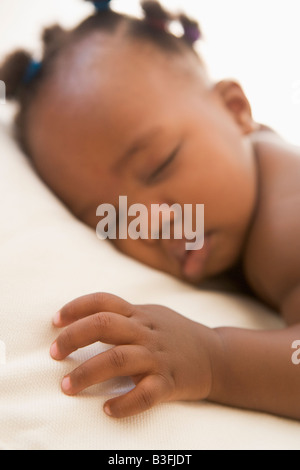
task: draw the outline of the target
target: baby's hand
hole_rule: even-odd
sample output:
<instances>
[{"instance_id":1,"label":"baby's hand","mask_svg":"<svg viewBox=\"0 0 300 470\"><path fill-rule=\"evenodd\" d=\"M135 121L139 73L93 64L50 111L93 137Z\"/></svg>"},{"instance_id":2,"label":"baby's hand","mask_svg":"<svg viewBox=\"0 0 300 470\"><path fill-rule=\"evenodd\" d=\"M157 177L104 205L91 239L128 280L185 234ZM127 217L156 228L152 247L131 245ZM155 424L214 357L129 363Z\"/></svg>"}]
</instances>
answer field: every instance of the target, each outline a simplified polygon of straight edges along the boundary
<instances>
[{"instance_id":1,"label":"baby's hand","mask_svg":"<svg viewBox=\"0 0 300 470\"><path fill-rule=\"evenodd\" d=\"M192 321L165 307L157 305L133 305L114 295L103 293L97 293L78 298L64 306L55 316L54 325L58 327L66 327L51 346L50 352L53 359L62 360L77 349L99 341L116 346L88 360L65 377L62 382L62 390L69 395L73 395L92 385L120 376L130 376L136 385L134 389L123 395L105 402L104 410L108 415L118 418L127 417L144 411L159 403L174 400L196 400L208 398L212 387L212 358L218 343L218 336L215 331Z\"/></svg>"}]
</instances>

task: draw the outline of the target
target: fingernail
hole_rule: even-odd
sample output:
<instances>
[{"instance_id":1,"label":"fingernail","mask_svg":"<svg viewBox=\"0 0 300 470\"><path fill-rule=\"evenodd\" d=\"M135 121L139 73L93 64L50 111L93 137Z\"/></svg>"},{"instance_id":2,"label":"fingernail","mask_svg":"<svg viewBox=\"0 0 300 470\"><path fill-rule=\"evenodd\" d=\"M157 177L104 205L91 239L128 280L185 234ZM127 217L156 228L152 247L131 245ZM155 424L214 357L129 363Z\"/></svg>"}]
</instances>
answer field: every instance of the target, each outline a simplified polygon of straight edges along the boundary
<instances>
[{"instance_id":1,"label":"fingernail","mask_svg":"<svg viewBox=\"0 0 300 470\"><path fill-rule=\"evenodd\" d=\"M56 359L58 355L58 352L57 343L55 342L51 345L50 350L50 354L52 358Z\"/></svg>"},{"instance_id":2,"label":"fingernail","mask_svg":"<svg viewBox=\"0 0 300 470\"><path fill-rule=\"evenodd\" d=\"M104 405L104 411L108 416L112 416L112 413L110 408L109 405L105 404L107 405Z\"/></svg>"},{"instance_id":3,"label":"fingernail","mask_svg":"<svg viewBox=\"0 0 300 470\"><path fill-rule=\"evenodd\" d=\"M61 312L59 311L54 315L53 320L53 324L56 326L60 324L61 320Z\"/></svg>"},{"instance_id":4,"label":"fingernail","mask_svg":"<svg viewBox=\"0 0 300 470\"><path fill-rule=\"evenodd\" d=\"M62 390L66 393L70 392L71 388L71 382L70 377L67 376L63 378L61 385Z\"/></svg>"}]
</instances>

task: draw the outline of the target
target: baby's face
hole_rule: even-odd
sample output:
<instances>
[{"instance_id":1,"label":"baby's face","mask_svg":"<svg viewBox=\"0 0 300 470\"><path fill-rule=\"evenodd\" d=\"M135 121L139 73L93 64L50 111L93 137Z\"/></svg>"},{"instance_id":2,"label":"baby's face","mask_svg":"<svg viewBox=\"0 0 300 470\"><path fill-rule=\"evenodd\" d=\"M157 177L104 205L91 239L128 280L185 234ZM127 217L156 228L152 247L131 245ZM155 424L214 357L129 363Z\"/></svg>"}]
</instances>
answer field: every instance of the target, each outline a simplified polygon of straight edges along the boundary
<instances>
[{"instance_id":1,"label":"baby's face","mask_svg":"<svg viewBox=\"0 0 300 470\"><path fill-rule=\"evenodd\" d=\"M126 41L116 46L113 40L100 36L78 46L74 55L62 61L61 70L57 77L42 88L38 100L32 109L29 133L33 159L38 172L44 180L78 217L95 229L99 219L96 215L96 208L103 203L111 203L118 209L119 195L128 197L128 206L134 203L144 204L150 210L151 204L201 204L205 206L205 243L202 252L185 252L186 240L144 239L114 240L114 244L123 252L153 267L196 284L233 266L240 256L255 205L256 191L255 169L252 148L216 89L209 84L201 67L193 56L167 55L150 45Z\"/></svg>"}]
</instances>

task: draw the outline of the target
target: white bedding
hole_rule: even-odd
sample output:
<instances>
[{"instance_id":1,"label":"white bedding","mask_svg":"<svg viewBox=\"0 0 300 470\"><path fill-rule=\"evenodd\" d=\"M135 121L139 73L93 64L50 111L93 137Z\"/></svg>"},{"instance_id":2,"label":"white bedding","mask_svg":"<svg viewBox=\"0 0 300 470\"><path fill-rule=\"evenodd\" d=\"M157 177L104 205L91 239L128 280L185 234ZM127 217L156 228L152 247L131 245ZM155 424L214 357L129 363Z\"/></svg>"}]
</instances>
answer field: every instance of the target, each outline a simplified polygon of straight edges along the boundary
<instances>
[{"instance_id":1,"label":"white bedding","mask_svg":"<svg viewBox=\"0 0 300 470\"><path fill-rule=\"evenodd\" d=\"M298 422L259 413L234 409L204 402L163 404L141 415L119 421L108 418L102 411L103 402L109 397L126 390L133 385L127 379L115 380L93 387L76 397L66 397L60 390L60 379L79 362L105 347L99 344L79 351L60 364L49 357L49 348L57 333L51 323L52 316L63 304L81 295L97 291L111 292L135 303L161 303L193 319L210 326L230 325L248 328L279 328L283 325L274 313L241 296L201 291L141 265L116 252L108 242L98 240L95 232L76 220L40 181L14 142L8 126L0 124L0 341L0 449L179 449L300 449L300 426Z\"/></svg>"}]
</instances>

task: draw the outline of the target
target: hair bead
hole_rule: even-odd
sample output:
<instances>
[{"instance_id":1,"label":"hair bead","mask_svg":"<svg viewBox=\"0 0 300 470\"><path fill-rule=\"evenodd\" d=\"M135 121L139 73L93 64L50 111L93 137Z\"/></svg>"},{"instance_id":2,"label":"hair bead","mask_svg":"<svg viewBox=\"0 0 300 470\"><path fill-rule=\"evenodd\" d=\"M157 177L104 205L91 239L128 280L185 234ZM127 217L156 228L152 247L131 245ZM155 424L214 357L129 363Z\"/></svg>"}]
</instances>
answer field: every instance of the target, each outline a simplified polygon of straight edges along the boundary
<instances>
[{"instance_id":1,"label":"hair bead","mask_svg":"<svg viewBox=\"0 0 300 470\"><path fill-rule=\"evenodd\" d=\"M190 44L192 45L197 41L203 37L201 29L197 21L195 21L183 14L179 15L179 21L180 21L183 28L184 33L182 37L185 40Z\"/></svg>"},{"instance_id":2,"label":"hair bead","mask_svg":"<svg viewBox=\"0 0 300 470\"><path fill-rule=\"evenodd\" d=\"M193 44L200 39L201 39L202 35L202 34L198 26L194 25L192 25L184 27L184 33L183 38L187 40L189 43Z\"/></svg>"},{"instance_id":3,"label":"hair bead","mask_svg":"<svg viewBox=\"0 0 300 470\"><path fill-rule=\"evenodd\" d=\"M93 3L95 7L98 12L103 11L108 11L110 8L110 1L112 0L103 0L101 1L95 1L91 2Z\"/></svg>"},{"instance_id":4,"label":"hair bead","mask_svg":"<svg viewBox=\"0 0 300 470\"><path fill-rule=\"evenodd\" d=\"M38 61L32 60L29 64L26 71L25 72L22 82L25 84L29 84L32 81L32 79L33 81L40 71L42 67L42 62Z\"/></svg>"}]
</instances>

